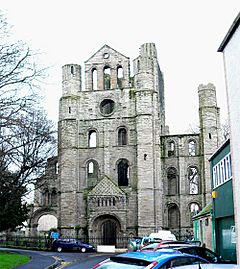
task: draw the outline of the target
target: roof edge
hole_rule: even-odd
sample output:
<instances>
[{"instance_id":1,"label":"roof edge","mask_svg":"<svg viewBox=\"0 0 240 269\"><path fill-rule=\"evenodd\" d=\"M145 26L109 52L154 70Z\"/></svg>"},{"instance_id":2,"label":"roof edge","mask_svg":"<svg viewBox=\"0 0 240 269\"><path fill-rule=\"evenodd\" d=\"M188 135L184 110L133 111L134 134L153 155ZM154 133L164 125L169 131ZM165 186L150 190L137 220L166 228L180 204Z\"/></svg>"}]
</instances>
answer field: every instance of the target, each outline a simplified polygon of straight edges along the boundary
<instances>
[{"instance_id":1,"label":"roof edge","mask_svg":"<svg viewBox=\"0 0 240 269\"><path fill-rule=\"evenodd\" d=\"M218 52L223 52L224 49L230 40L234 33L238 27L240 23L240 11L237 16L233 22L224 38L217 51Z\"/></svg>"}]
</instances>

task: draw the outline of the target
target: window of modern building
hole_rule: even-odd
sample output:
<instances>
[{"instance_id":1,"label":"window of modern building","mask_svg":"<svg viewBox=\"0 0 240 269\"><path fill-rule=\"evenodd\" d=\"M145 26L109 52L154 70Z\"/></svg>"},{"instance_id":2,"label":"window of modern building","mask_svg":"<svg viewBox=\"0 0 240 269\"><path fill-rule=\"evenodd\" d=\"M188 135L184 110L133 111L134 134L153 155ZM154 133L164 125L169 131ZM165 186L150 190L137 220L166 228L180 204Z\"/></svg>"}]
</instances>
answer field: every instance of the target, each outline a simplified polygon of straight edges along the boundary
<instances>
[{"instance_id":1,"label":"window of modern building","mask_svg":"<svg viewBox=\"0 0 240 269\"><path fill-rule=\"evenodd\" d=\"M125 159L121 159L118 163L117 167L118 175L118 185L121 186L128 186L129 176L129 165L127 160Z\"/></svg>"},{"instance_id":2,"label":"window of modern building","mask_svg":"<svg viewBox=\"0 0 240 269\"><path fill-rule=\"evenodd\" d=\"M231 159L231 155L230 153L225 156L217 163L213 166L213 188L215 188L221 185L232 178Z\"/></svg>"},{"instance_id":3,"label":"window of modern building","mask_svg":"<svg viewBox=\"0 0 240 269\"><path fill-rule=\"evenodd\" d=\"M118 144L119 146L126 145L127 145L127 130L124 128L119 128L118 133Z\"/></svg>"},{"instance_id":4,"label":"window of modern building","mask_svg":"<svg viewBox=\"0 0 240 269\"><path fill-rule=\"evenodd\" d=\"M199 192L199 175L197 167L193 166L190 166L188 169L188 174L187 172L188 177L189 187L189 194L198 194Z\"/></svg>"},{"instance_id":5,"label":"window of modern building","mask_svg":"<svg viewBox=\"0 0 240 269\"><path fill-rule=\"evenodd\" d=\"M92 130L89 132L88 139L88 144L90 148L95 147L96 147L97 143L97 136L96 131Z\"/></svg>"}]
</instances>

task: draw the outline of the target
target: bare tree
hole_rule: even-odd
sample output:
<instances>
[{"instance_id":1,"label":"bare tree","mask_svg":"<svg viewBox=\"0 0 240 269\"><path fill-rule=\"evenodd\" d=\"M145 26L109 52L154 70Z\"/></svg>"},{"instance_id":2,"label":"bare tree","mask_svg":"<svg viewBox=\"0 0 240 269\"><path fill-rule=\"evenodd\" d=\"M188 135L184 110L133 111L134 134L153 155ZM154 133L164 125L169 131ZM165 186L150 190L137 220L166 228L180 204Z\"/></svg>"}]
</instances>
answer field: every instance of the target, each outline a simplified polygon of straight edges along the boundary
<instances>
[{"instance_id":1,"label":"bare tree","mask_svg":"<svg viewBox=\"0 0 240 269\"><path fill-rule=\"evenodd\" d=\"M15 221L11 221L15 225L10 225L9 228L21 224L23 218L25 218L26 209L21 201L22 197L27 193L27 188L28 184L33 183L40 177L46 164L47 159L55 154L56 146L54 124L48 120L45 112L39 106L40 95L38 93L42 81L46 74L46 69L39 68L35 63L34 54L23 42L11 42L9 36L10 30L4 16L0 13L0 187L0 220L0 230L7 228L6 220L8 219L6 215L17 216L16 212L23 212L24 217L20 217ZM15 210L15 214L9 214L14 205L18 206Z\"/></svg>"}]
</instances>

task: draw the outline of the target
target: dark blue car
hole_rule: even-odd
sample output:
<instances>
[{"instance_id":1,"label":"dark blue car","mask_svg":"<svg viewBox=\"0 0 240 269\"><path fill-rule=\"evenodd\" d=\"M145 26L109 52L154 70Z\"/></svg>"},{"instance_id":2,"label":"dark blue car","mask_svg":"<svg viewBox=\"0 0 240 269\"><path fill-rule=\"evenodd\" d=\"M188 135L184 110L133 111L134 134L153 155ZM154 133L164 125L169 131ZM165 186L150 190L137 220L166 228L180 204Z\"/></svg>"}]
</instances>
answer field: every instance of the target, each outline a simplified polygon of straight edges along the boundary
<instances>
[{"instance_id":1,"label":"dark blue car","mask_svg":"<svg viewBox=\"0 0 240 269\"><path fill-rule=\"evenodd\" d=\"M180 266L186 265L190 265L202 263L209 263L208 261L202 258L193 255L180 253L178 251L170 250L163 250L160 252L130 252L113 256L106 260L94 266L92 269L104 269L108 268L115 269L143 269L141 268L150 269L163 269L174 268Z\"/></svg>"},{"instance_id":2,"label":"dark blue car","mask_svg":"<svg viewBox=\"0 0 240 269\"><path fill-rule=\"evenodd\" d=\"M91 251L95 251L95 247L93 245L86 243L85 243L78 239L72 239L69 238L65 239L58 239L54 241L52 245L52 249L57 251L60 252L66 250L77 250L83 252Z\"/></svg>"}]
</instances>

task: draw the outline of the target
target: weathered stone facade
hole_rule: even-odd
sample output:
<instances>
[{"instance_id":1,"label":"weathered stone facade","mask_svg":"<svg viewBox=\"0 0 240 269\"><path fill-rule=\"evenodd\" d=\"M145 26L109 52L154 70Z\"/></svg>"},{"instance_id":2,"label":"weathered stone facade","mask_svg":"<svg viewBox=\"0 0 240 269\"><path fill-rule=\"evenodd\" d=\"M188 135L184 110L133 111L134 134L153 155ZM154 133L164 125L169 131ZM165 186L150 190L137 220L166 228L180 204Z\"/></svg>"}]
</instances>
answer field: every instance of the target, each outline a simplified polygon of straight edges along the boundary
<instances>
[{"instance_id":1,"label":"weathered stone facade","mask_svg":"<svg viewBox=\"0 0 240 269\"><path fill-rule=\"evenodd\" d=\"M209 202L211 192L208 159L218 146L219 116L219 109L217 108L215 87L211 84L200 85L198 90L199 100L200 133L173 135L169 135L165 123L165 109L163 76L158 63L156 49L154 43L148 43L141 46L139 55L133 62L133 76L130 75L130 59L106 45L85 62L85 87L82 86L81 66L74 64L63 65L63 94L60 100L59 111L59 150L58 155L59 171L57 179L58 203L57 211L58 217L58 225L63 235L75 236L76 226L81 234L106 238L116 238L116 235L145 235L161 229L170 229L178 235L184 234L192 230L191 216Z\"/></svg>"}]
</instances>

